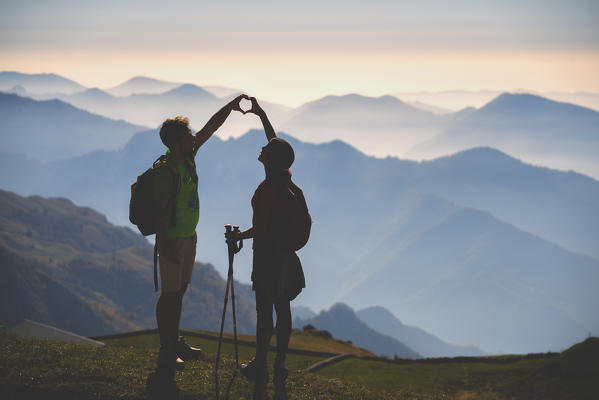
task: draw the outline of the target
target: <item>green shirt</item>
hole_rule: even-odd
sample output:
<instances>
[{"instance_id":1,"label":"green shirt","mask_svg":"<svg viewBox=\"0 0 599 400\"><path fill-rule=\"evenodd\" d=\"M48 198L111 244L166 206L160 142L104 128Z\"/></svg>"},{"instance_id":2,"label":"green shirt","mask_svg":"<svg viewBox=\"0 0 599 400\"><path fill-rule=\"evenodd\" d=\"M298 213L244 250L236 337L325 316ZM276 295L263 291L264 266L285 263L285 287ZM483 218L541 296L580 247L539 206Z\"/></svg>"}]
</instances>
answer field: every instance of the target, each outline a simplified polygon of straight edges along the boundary
<instances>
[{"instance_id":1,"label":"green shirt","mask_svg":"<svg viewBox=\"0 0 599 400\"><path fill-rule=\"evenodd\" d=\"M176 224L173 224L172 213L172 205L169 203L166 210L167 231L168 237L186 237L194 235L199 218L199 202L197 176L196 167L193 159L189 159L182 163L170 158L170 150L167 154L167 162L176 167L180 175L181 184L179 193L175 196L175 208ZM168 167L160 167L156 172L153 189L154 195L168 199L170 199L175 188L174 174Z\"/></svg>"}]
</instances>

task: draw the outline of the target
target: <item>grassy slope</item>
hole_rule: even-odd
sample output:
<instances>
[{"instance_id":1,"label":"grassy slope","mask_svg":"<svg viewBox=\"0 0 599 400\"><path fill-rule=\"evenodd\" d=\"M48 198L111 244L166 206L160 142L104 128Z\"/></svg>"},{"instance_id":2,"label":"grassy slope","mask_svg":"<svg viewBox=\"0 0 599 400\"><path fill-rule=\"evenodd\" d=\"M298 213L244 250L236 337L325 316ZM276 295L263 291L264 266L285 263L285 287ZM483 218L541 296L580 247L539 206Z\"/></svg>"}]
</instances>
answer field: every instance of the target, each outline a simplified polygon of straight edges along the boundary
<instances>
[{"instance_id":1,"label":"grassy slope","mask_svg":"<svg viewBox=\"0 0 599 400\"><path fill-rule=\"evenodd\" d=\"M140 336L103 340L103 342L109 346L128 348L132 347L145 349L149 352L155 352L159 345L159 339L157 334L145 334ZM186 337L186 341L193 346L201 348L208 356L214 360L216 356L218 343L216 341L193 337ZM323 358L317 357L289 354L287 360L288 366L293 369L303 369L319 361ZM249 360L254 354L254 347L239 345L238 347L240 363ZM234 345L223 342L221 349L222 354L234 361ZM274 352L269 352L271 364L274 359ZM254 339L254 336L244 335L243 339Z\"/></svg>"},{"instance_id":2,"label":"grassy slope","mask_svg":"<svg viewBox=\"0 0 599 400\"><path fill-rule=\"evenodd\" d=\"M355 346L349 342L332 338L328 332L315 330L304 330L294 329L291 334L289 346L290 348L323 352L346 354L354 354L360 356L376 356L371 351ZM237 336L241 340L255 342L255 335L241 334ZM276 346L276 336L272 336L271 345ZM216 334L212 332L198 330L197 332L208 334ZM223 336L233 338L233 333L225 333Z\"/></svg>"},{"instance_id":3,"label":"grassy slope","mask_svg":"<svg viewBox=\"0 0 599 400\"><path fill-rule=\"evenodd\" d=\"M590 339L561 354L501 364L484 362L483 358L474 362L434 360L401 364L357 359L349 359L312 374L299 370L320 359L290 354L288 362L291 372L288 382L289 399L509 399L513 398L552 399L572 398L595 399L599 393L599 339ZM158 340L154 333L136 337L106 340L107 347L99 348L35 340L26 340L4 335L0 335L0 399L40 398L81 399L144 399L145 379L155 366ZM214 399L214 365L217 342L191 337L187 341L203 348L207 354L204 360L188 363L185 370L177 375L177 383L181 390L183 399ZM251 399L251 386L241 377L237 377L231 397L237 399ZM229 378L233 370L232 345L225 345L221 368L223 380ZM244 360L253 353L253 348L241 345L240 354Z\"/></svg>"},{"instance_id":4,"label":"grassy slope","mask_svg":"<svg viewBox=\"0 0 599 400\"><path fill-rule=\"evenodd\" d=\"M599 398L599 339L591 338L560 354L550 353L544 355L485 357L442 359L430 359L398 364L387 362L353 359L348 359L324 368L318 372L322 376L360 383L375 388L391 390L398 387L406 388L417 393L432 394L446 393L456 398L491 399L595 399Z\"/></svg>"},{"instance_id":5,"label":"grassy slope","mask_svg":"<svg viewBox=\"0 0 599 400\"><path fill-rule=\"evenodd\" d=\"M145 379L154 368L157 355L157 336L148 335L135 341L135 347L128 344L129 339L100 348L39 340L25 340L3 334L0 338L0 398L8 400L17 399L144 399ZM381 392L353 384L337 382L331 383L329 379L306 373L297 369L315 362L317 358L308 359L300 356L289 356L289 365L292 369L287 387L292 394L289 399L347 399L355 395L365 399L381 399ZM215 353L214 342L189 338L190 344L203 346L207 353L205 359L188 364L184 372L177 374L177 383L181 391L182 399L214 399L214 369ZM232 399L251 399L251 385L242 377L237 377L231 395ZM230 353L224 355L220 368L222 382L228 382L234 367L234 361ZM240 349L240 354L251 354L251 348ZM227 344L224 349L227 353L233 350Z\"/></svg>"}]
</instances>

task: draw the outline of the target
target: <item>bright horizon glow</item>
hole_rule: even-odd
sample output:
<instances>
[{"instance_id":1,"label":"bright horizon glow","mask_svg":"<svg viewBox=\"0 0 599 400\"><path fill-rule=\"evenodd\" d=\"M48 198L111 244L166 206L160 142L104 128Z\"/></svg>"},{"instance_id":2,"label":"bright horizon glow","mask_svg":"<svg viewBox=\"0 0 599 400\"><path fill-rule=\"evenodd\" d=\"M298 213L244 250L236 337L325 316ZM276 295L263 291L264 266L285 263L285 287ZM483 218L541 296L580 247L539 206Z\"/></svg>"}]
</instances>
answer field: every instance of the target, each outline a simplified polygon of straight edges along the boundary
<instances>
[{"instance_id":1,"label":"bright horizon glow","mask_svg":"<svg viewBox=\"0 0 599 400\"><path fill-rule=\"evenodd\" d=\"M144 76L161 80L196 84L200 86L215 85L241 89L263 99L294 107L327 95L338 95L357 93L368 96L377 96L402 92L437 92L451 90L486 90L511 91L520 90L574 92L599 92L599 54L553 53L521 54L517 53L411 54L340 54L319 56L306 54L224 54L174 54L168 57L150 53L133 55L85 53L9 54L0 61L0 70L13 70L24 73L54 73L76 81L84 86L106 89L113 87L135 76ZM40 68L40 56L43 60L44 68ZM365 62L366 57L375 61ZM119 69L111 68L118 63Z\"/></svg>"}]
</instances>

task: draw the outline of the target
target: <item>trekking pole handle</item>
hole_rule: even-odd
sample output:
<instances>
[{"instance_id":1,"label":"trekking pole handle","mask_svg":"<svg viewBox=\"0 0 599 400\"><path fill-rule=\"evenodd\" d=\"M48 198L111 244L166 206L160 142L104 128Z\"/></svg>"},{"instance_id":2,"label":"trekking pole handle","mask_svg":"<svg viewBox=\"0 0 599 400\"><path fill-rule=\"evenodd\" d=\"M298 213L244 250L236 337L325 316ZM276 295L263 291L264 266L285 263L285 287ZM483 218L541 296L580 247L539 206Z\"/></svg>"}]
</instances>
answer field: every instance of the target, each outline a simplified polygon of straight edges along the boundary
<instances>
[{"instance_id":1,"label":"trekking pole handle","mask_svg":"<svg viewBox=\"0 0 599 400\"><path fill-rule=\"evenodd\" d=\"M236 245L236 252L239 252L243 247L243 240L242 238L239 242L239 246L237 247ZM239 233L240 231L239 226L235 226L234 225L233 230L235 233Z\"/></svg>"},{"instance_id":2,"label":"trekking pole handle","mask_svg":"<svg viewBox=\"0 0 599 400\"><path fill-rule=\"evenodd\" d=\"M243 242L241 239L239 242L239 247L236 242L229 242L227 239L227 243L230 249L232 249L234 254L239 252L243 246ZM239 227L240 226L232 226L231 224L227 224L224 226L227 234L230 234L233 230L233 232L238 233L240 232Z\"/></svg>"},{"instance_id":3,"label":"trekking pole handle","mask_svg":"<svg viewBox=\"0 0 599 400\"><path fill-rule=\"evenodd\" d=\"M224 226L226 231L225 235L227 239L226 242L229 249L230 250L232 249L233 243L230 242L229 238L229 234L230 234L232 230L232 226L231 224L227 224L225 225Z\"/></svg>"}]
</instances>

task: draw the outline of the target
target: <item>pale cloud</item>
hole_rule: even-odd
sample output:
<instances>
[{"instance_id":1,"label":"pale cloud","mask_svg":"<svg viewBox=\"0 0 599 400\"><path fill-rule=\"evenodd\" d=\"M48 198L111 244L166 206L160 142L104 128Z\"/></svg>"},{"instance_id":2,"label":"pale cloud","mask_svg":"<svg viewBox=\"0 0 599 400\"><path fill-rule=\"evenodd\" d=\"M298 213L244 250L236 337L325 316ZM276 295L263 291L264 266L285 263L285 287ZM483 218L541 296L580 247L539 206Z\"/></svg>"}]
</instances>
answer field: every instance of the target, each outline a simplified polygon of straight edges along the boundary
<instances>
[{"instance_id":1,"label":"pale cloud","mask_svg":"<svg viewBox=\"0 0 599 400\"><path fill-rule=\"evenodd\" d=\"M371 95L416 90L473 89L492 89L509 90L519 88L568 91L599 90L595 71L599 70L599 2L589 1L379 1L321 1L283 2L267 1L175 2L106 0L99 2L62 1L3 1L0 19L0 68L31 72L56 72L91 86L108 87L137 74L201 84L228 85L267 94L271 99L293 105L329 93L358 92Z\"/></svg>"}]
</instances>

